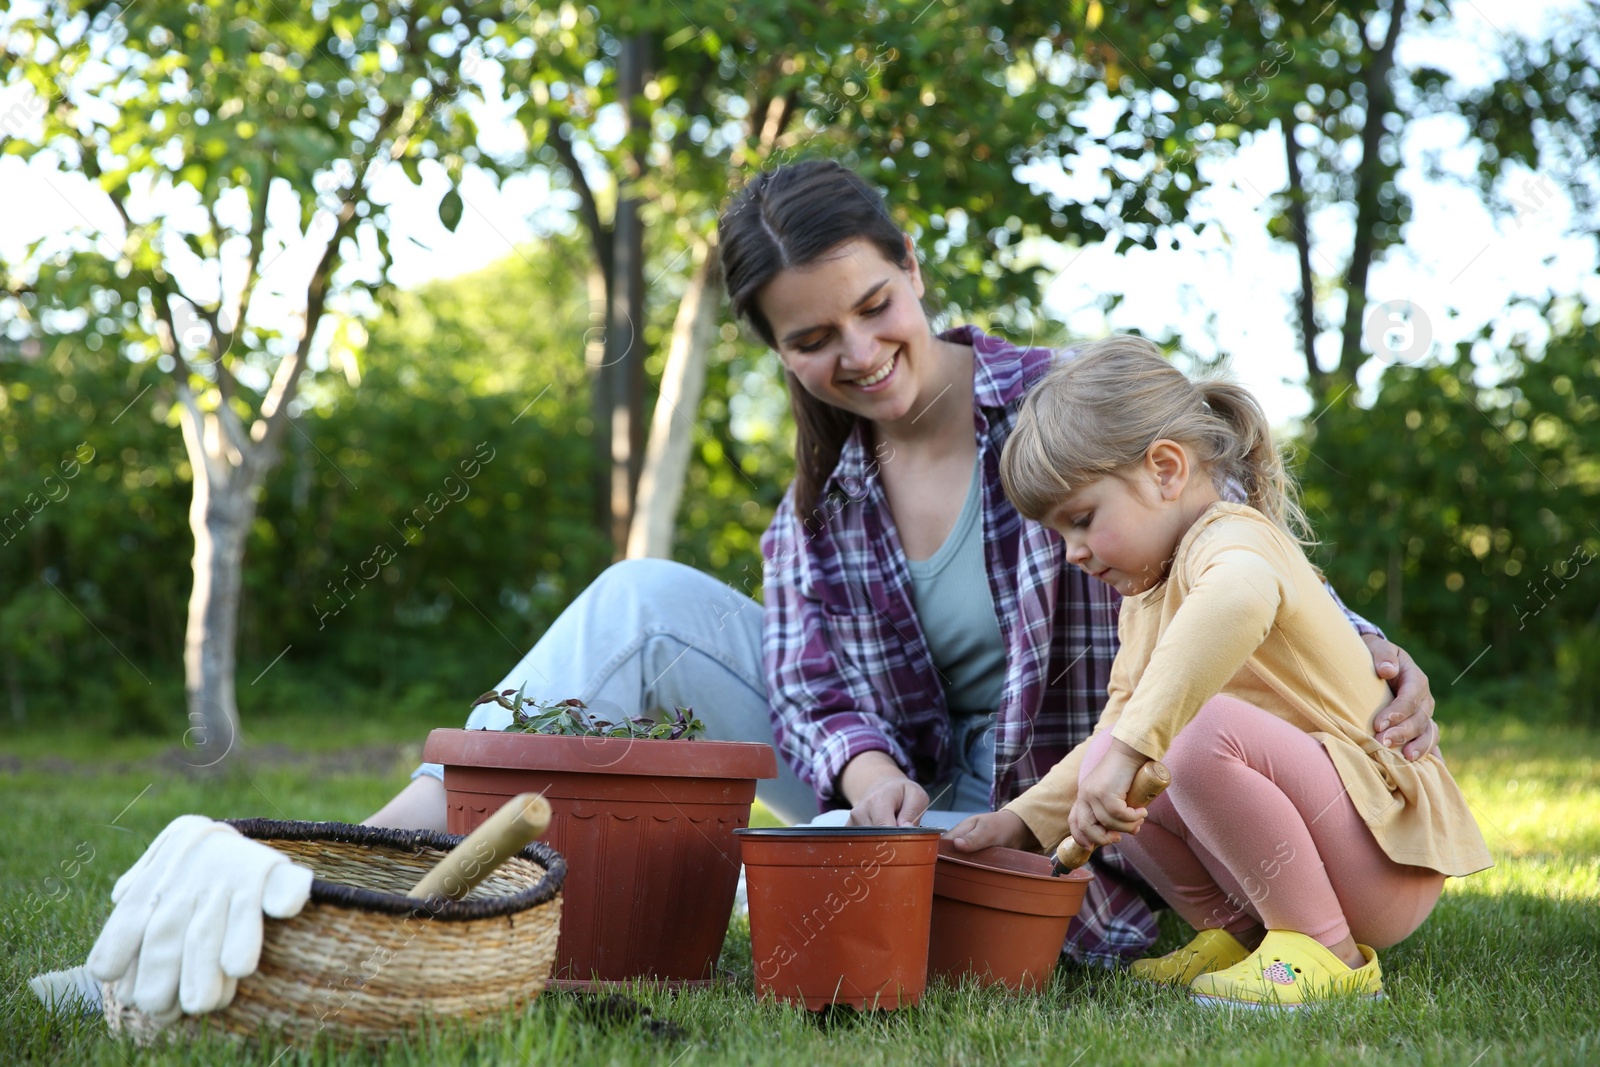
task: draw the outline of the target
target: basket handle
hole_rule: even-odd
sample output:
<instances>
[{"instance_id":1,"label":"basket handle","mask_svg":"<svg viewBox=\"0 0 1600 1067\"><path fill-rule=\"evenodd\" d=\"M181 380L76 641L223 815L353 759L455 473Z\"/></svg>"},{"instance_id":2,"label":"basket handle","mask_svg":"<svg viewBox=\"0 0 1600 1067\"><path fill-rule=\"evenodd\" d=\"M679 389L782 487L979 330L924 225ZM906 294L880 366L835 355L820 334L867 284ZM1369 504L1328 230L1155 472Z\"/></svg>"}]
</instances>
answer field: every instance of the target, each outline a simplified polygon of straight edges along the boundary
<instances>
[{"instance_id":1,"label":"basket handle","mask_svg":"<svg viewBox=\"0 0 1600 1067\"><path fill-rule=\"evenodd\" d=\"M541 836L548 828L552 814L550 804L538 793L524 793L512 798L449 853L406 894L413 898L441 897L451 900L460 900L507 859Z\"/></svg>"},{"instance_id":2,"label":"basket handle","mask_svg":"<svg viewBox=\"0 0 1600 1067\"><path fill-rule=\"evenodd\" d=\"M1126 801L1134 808L1148 807L1171 783L1171 773L1165 765L1155 760L1149 760L1142 765L1136 773ZM1058 846L1054 858L1053 873L1058 876L1083 866L1093 853L1095 847L1082 845L1069 836Z\"/></svg>"}]
</instances>

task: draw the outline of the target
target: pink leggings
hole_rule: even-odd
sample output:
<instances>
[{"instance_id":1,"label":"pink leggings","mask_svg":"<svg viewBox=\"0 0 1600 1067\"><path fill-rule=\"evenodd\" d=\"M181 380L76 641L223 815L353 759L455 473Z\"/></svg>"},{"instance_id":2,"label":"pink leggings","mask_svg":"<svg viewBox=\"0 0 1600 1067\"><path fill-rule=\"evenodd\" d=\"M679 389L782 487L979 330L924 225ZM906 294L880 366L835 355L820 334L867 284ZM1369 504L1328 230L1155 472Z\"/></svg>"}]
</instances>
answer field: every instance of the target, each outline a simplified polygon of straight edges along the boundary
<instances>
[{"instance_id":1,"label":"pink leggings","mask_svg":"<svg viewBox=\"0 0 1600 1067\"><path fill-rule=\"evenodd\" d=\"M1266 711L1230 696L1211 699L1176 739L1164 760L1174 776L1170 788L1149 807L1147 820L1136 835L1123 835L1119 848L1137 870L1184 919L1197 929L1220 928L1237 935L1259 928L1300 932L1330 947L1349 937L1377 949L1408 937L1429 915L1441 892L1445 875L1389 860L1355 809L1328 754L1315 738ZM1079 781L1102 759L1112 740L1108 731L1089 746Z\"/></svg>"}]
</instances>

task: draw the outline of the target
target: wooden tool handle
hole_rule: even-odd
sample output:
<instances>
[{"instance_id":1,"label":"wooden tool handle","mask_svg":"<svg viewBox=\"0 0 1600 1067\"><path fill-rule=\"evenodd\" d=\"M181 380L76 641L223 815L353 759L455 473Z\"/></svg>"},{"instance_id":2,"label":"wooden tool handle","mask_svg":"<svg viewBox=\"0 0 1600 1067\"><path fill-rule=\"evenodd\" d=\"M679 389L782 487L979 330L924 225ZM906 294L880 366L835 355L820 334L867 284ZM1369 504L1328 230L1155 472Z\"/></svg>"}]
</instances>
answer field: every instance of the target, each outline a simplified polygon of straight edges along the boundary
<instances>
[{"instance_id":1,"label":"wooden tool handle","mask_svg":"<svg viewBox=\"0 0 1600 1067\"><path fill-rule=\"evenodd\" d=\"M1144 808L1156 799L1171 783L1171 772L1157 760L1150 760L1143 764L1136 773L1127 798L1129 805L1134 808ZM1058 847L1055 854L1053 873L1058 875L1081 867L1088 861L1094 850L1092 846L1081 845L1069 836Z\"/></svg>"},{"instance_id":2,"label":"wooden tool handle","mask_svg":"<svg viewBox=\"0 0 1600 1067\"><path fill-rule=\"evenodd\" d=\"M551 806L539 793L525 793L513 798L475 830L420 880L406 895L415 898L442 897L451 900L460 900L507 859L541 836L548 828L551 818Z\"/></svg>"}]
</instances>

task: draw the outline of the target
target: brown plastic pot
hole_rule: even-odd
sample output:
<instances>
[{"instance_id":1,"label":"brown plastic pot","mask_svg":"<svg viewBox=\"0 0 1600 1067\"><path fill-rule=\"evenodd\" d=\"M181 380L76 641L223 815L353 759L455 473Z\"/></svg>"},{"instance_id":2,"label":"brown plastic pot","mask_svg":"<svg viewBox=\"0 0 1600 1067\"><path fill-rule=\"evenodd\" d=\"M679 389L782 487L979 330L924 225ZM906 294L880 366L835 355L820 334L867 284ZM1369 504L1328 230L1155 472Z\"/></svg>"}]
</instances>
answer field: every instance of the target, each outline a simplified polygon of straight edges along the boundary
<instances>
[{"instance_id":1,"label":"brown plastic pot","mask_svg":"<svg viewBox=\"0 0 1600 1067\"><path fill-rule=\"evenodd\" d=\"M957 983L970 974L982 985L1002 985L1014 991L1038 990L1048 980L1058 960L1068 925L1080 909L1092 873L1083 869L1052 878L1050 858L1005 848L989 848L966 854L956 852L949 841L941 842L935 874L929 957L929 974Z\"/></svg>"},{"instance_id":2,"label":"brown plastic pot","mask_svg":"<svg viewBox=\"0 0 1600 1067\"><path fill-rule=\"evenodd\" d=\"M940 831L934 828L799 828L738 830L746 876L756 993L817 1011L835 1003L864 1009L896 1009L917 1004L925 990L934 869Z\"/></svg>"},{"instance_id":3,"label":"brown plastic pot","mask_svg":"<svg viewBox=\"0 0 1600 1067\"><path fill-rule=\"evenodd\" d=\"M646 978L680 987L710 982L731 915L740 871L736 828L747 827L757 779L777 776L775 751L764 743L571 737L442 728L430 733L422 758L443 764L450 833L468 834L515 794L541 792L552 807L552 823L544 839L567 859L568 869L552 987L584 988L594 983Z\"/></svg>"}]
</instances>

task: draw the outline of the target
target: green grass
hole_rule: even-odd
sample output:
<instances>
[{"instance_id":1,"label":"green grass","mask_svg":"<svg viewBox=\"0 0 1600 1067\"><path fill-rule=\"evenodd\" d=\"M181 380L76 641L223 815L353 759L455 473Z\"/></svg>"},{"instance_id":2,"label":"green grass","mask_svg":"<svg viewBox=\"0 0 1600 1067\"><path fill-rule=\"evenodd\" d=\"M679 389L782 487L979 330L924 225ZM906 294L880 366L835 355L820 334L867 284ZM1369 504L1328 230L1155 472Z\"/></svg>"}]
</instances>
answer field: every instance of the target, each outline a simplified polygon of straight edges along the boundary
<instances>
[{"instance_id":1,"label":"green grass","mask_svg":"<svg viewBox=\"0 0 1600 1067\"><path fill-rule=\"evenodd\" d=\"M1043 995L1014 997L976 988L933 985L917 1009L864 1016L847 1012L819 1017L754 1000L747 928L735 921L721 961L733 980L722 988L676 996L645 987L629 994L684 1030L683 1038L652 1038L638 1022L596 1022L572 1001L549 995L483 1025L450 1027L361 1053L321 1047L248 1049L216 1038L149 1051L109 1039L101 1021L52 1018L24 988L28 975L81 962L109 908L109 886L168 820L183 812L359 821L401 784L431 720L423 708L385 717L342 714L326 707L258 717L242 757L209 774L190 771L172 740L116 740L83 728L54 738L43 726L4 738L0 790L8 825L0 841L0 983L0 1063L147 1064L407 1064L994 1063L1086 1064L1325 1063L1518 1065L1600 1063L1600 733L1495 720L1448 724L1445 749L1500 864L1489 872L1451 883L1433 916L1413 938L1383 953L1387 1002L1325 1009L1295 1019L1204 1012L1173 991L1142 987L1121 975L1063 966ZM1176 945L1188 931L1167 915L1162 942Z\"/></svg>"}]
</instances>

